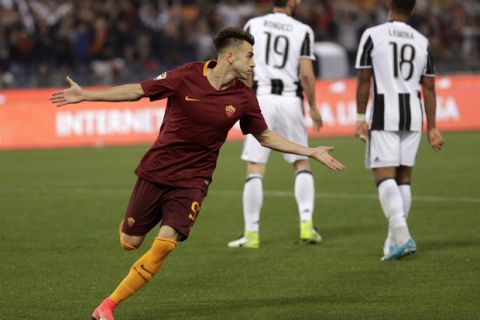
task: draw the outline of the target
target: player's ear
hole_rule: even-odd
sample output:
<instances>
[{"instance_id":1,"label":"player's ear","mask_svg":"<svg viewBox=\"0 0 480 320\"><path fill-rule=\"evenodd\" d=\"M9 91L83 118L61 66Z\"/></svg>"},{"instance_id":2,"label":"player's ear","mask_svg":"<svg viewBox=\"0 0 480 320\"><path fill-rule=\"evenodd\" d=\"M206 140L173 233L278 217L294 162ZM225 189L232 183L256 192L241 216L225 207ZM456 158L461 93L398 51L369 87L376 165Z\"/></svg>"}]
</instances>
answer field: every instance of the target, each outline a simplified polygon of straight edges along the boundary
<instances>
[{"instance_id":1,"label":"player's ear","mask_svg":"<svg viewBox=\"0 0 480 320\"><path fill-rule=\"evenodd\" d=\"M232 51L227 51L225 54L226 59L229 63L230 64L234 63L233 62L234 55Z\"/></svg>"}]
</instances>

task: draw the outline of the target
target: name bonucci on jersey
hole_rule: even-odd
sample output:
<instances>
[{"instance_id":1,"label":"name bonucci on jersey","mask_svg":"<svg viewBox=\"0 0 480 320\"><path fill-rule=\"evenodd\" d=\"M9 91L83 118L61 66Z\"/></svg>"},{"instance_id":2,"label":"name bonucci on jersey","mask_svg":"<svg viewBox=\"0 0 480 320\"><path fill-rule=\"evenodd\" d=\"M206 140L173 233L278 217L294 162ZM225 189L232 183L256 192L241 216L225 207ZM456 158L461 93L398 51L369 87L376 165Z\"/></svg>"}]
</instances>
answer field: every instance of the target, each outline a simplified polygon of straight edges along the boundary
<instances>
[{"instance_id":1,"label":"name bonucci on jersey","mask_svg":"<svg viewBox=\"0 0 480 320\"><path fill-rule=\"evenodd\" d=\"M244 29L252 34L255 38L254 55L256 66L254 69L254 89L257 95L274 94L288 96L301 96L301 87L299 77L299 59L305 59L316 60L313 51L313 47L314 37L312 29L308 26L283 13L271 13L266 15L250 19L245 25Z\"/></svg>"},{"instance_id":2,"label":"name bonucci on jersey","mask_svg":"<svg viewBox=\"0 0 480 320\"><path fill-rule=\"evenodd\" d=\"M392 21L368 29L362 34L356 59L356 69L373 69L373 83L371 95L371 108L369 114L369 125L371 130L402 131L422 131L423 109L421 100L420 83L422 76L435 76L433 61L429 51L428 39L410 26L402 22Z\"/></svg>"}]
</instances>

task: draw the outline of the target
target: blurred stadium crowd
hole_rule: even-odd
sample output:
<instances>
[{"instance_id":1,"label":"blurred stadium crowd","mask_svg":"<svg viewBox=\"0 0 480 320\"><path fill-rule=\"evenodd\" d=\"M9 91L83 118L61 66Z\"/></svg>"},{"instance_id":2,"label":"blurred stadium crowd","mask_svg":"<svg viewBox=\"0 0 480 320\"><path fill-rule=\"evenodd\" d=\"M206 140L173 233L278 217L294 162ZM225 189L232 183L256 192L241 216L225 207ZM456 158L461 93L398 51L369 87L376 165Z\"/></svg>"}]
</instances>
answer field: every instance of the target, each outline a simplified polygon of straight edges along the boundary
<instances>
[{"instance_id":1,"label":"blurred stadium crowd","mask_svg":"<svg viewBox=\"0 0 480 320\"><path fill-rule=\"evenodd\" d=\"M242 26L246 19L270 11L272 3L268 0L91 0L0 0L0 88L15 88L61 86L65 83L64 76L69 74L83 84L111 84L137 81L152 77L168 69L192 60L204 60L214 56L210 37L224 26ZM438 73L480 72L480 0L417 0L417 8L411 24L430 39ZM303 0L296 17L313 27L317 41L330 41L340 44L348 53L351 71L357 44L362 31L367 27L385 21L387 16L386 0Z\"/></svg>"}]
</instances>

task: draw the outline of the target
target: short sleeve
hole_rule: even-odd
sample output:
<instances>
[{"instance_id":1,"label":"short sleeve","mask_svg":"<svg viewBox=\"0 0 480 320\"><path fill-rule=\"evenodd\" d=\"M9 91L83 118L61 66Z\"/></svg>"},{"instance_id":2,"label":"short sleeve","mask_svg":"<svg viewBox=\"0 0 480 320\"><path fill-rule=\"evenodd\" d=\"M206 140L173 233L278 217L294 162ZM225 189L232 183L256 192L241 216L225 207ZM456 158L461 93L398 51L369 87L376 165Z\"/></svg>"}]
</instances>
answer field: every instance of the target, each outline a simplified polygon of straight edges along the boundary
<instances>
[{"instance_id":1,"label":"short sleeve","mask_svg":"<svg viewBox=\"0 0 480 320\"><path fill-rule=\"evenodd\" d=\"M251 106L247 111L240 119L240 127L244 135L249 134L258 134L266 130L268 127L261 112L260 107L257 100L255 96L252 91L252 93L248 95L248 105Z\"/></svg>"},{"instance_id":2,"label":"short sleeve","mask_svg":"<svg viewBox=\"0 0 480 320\"><path fill-rule=\"evenodd\" d=\"M310 27L306 26L305 32L303 36L303 41L302 43L300 57L302 58L306 58L311 60L315 60L316 59L313 51L314 47L314 35L313 31Z\"/></svg>"},{"instance_id":3,"label":"short sleeve","mask_svg":"<svg viewBox=\"0 0 480 320\"><path fill-rule=\"evenodd\" d=\"M160 100L173 95L176 89L180 84L183 78L185 71L185 67L182 66L167 72L162 73L155 78L150 80L142 81L141 85L145 94L151 101Z\"/></svg>"},{"instance_id":4,"label":"short sleeve","mask_svg":"<svg viewBox=\"0 0 480 320\"><path fill-rule=\"evenodd\" d=\"M362 35L358 48L357 52L356 61L355 65L356 69L368 69L372 68L372 58L371 56L374 44L368 28Z\"/></svg>"},{"instance_id":5,"label":"short sleeve","mask_svg":"<svg viewBox=\"0 0 480 320\"><path fill-rule=\"evenodd\" d=\"M244 30L245 31L249 33L251 33L251 20L247 21L243 28Z\"/></svg>"}]
</instances>

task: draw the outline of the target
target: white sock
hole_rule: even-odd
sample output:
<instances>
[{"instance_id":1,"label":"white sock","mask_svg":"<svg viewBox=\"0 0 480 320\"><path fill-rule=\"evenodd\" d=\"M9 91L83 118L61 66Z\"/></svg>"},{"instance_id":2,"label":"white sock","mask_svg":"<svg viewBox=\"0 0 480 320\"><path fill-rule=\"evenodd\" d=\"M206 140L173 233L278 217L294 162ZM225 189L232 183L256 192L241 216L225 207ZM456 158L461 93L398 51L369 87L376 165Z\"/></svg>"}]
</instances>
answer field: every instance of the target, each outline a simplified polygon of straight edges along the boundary
<instances>
[{"instance_id":1,"label":"white sock","mask_svg":"<svg viewBox=\"0 0 480 320\"><path fill-rule=\"evenodd\" d=\"M410 184L402 184L398 186L402 197L403 203L403 208L405 217L407 220L410 211L412 200L411 188Z\"/></svg>"},{"instance_id":2,"label":"white sock","mask_svg":"<svg viewBox=\"0 0 480 320\"><path fill-rule=\"evenodd\" d=\"M244 185L243 196L243 209L245 228L246 231L254 232L258 232L259 230L260 211L263 203L263 177L258 174L250 174L247 178Z\"/></svg>"},{"instance_id":3,"label":"white sock","mask_svg":"<svg viewBox=\"0 0 480 320\"><path fill-rule=\"evenodd\" d=\"M378 184L379 199L385 216L389 222L389 229L391 232L394 243L405 243L410 237L403 209L403 200L398 185L394 179L386 179Z\"/></svg>"},{"instance_id":4,"label":"white sock","mask_svg":"<svg viewBox=\"0 0 480 320\"><path fill-rule=\"evenodd\" d=\"M297 204L299 212L299 216L301 221L312 221L314 202L315 195L314 182L313 177L311 171L307 170L297 171L295 177L294 191Z\"/></svg>"},{"instance_id":5,"label":"white sock","mask_svg":"<svg viewBox=\"0 0 480 320\"><path fill-rule=\"evenodd\" d=\"M411 188L409 184L403 184L398 186L402 197L404 214L405 215L405 219L408 219L412 201ZM393 236L392 233L391 229L389 226L388 232L388 236L391 240Z\"/></svg>"}]
</instances>

